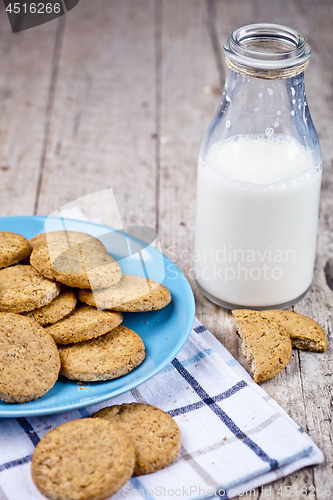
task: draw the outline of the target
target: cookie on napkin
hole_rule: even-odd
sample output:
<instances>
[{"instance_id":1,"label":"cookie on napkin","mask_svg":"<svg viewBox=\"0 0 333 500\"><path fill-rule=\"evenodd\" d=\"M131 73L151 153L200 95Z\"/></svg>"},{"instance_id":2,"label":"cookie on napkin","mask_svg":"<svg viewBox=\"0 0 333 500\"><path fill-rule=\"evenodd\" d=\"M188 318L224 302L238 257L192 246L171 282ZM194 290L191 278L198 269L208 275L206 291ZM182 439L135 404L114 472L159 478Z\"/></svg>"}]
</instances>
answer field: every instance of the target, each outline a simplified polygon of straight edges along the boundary
<instances>
[{"instance_id":1,"label":"cookie on napkin","mask_svg":"<svg viewBox=\"0 0 333 500\"><path fill-rule=\"evenodd\" d=\"M92 419L88 418L67 422L47 433L37 445L32 457L31 472L34 483L42 494L53 500L103 500L108 498L119 490L132 476L134 465L134 451L129 439L119 427L101 419Z\"/></svg>"},{"instance_id":2,"label":"cookie on napkin","mask_svg":"<svg viewBox=\"0 0 333 500\"><path fill-rule=\"evenodd\" d=\"M84 381L97 381L110 380L125 375L141 364L145 358L145 347L143 342L139 335L132 330L121 325L106 334L87 341L63 346L59 346L59 353L61 361L61 369L60 374L70 379Z\"/></svg>"},{"instance_id":3,"label":"cookie on napkin","mask_svg":"<svg viewBox=\"0 0 333 500\"><path fill-rule=\"evenodd\" d=\"M292 353L292 348L289 334L287 330L281 325L265 316L261 311L256 311L243 309L241 310L233 310L232 313L236 320L238 333L243 340L242 347L242 352L249 363L251 371L255 382L262 382L273 377L282 371L290 361Z\"/></svg>"},{"instance_id":4,"label":"cookie on napkin","mask_svg":"<svg viewBox=\"0 0 333 500\"><path fill-rule=\"evenodd\" d=\"M181 434L178 426L171 416L162 410L152 405L140 403L125 403L104 408L95 413L92 417L101 418L118 425L122 428L133 444L136 458L134 472L134 476L155 472L165 467L175 460L179 453L181 445Z\"/></svg>"},{"instance_id":5,"label":"cookie on napkin","mask_svg":"<svg viewBox=\"0 0 333 500\"><path fill-rule=\"evenodd\" d=\"M97 307L100 309L107 309L125 312L139 312L157 310L162 308L169 304L171 300L171 296L169 290L158 282L135 275L123 274L120 280L115 286L96 291L82 290L79 291L79 299L83 302Z\"/></svg>"},{"instance_id":6,"label":"cookie on napkin","mask_svg":"<svg viewBox=\"0 0 333 500\"><path fill-rule=\"evenodd\" d=\"M22 403L36 399L42 396L53 387L58 377L60 366L59 354L53 338L39 325L32 319L13 313L0 313L0 399L10 403Z\"/></svg>"},{"instance_id":7,"label":"cookie on napkin","mask_svg":"<svg viewBox=\"0 0 333 500\"><path fill-rule=\"evenodd\" d=\"M19 264L14 266L5 268L0 270L0 311L7 312L21 313L38 308L50 303L60 292L62 286L58 283L53 282L44 277L30 265L23 265Z\"/></svg>"},{"instance_id":8,"label":"cookie on napkin","mask_svg":"<svg viewBox=\"0 0 333 500\"><path fill-rule=\"evenodd\" d=\"M98 310L91 306L85 305L81 305L64 318L53 324L45 327L46 331L51 334L57 344L67 344L81 342L103 335L121 324L123 317L121 313L117 312Z\"/></svg>"},{"instance_id":9,"label":"cookie on napkin","mask_svg":"<svg viewBox=\"0 0 333 500\"><path fill-rule=\"evenodd\" d=\"M263 316L277 322L281 325L286 328L291 338L292 346L301 349L305 349L317 352L325 352L327 348L327 339L324 331L320 325L316 321L309 317L295 312L283 310L267 310L262 312Z\"/></svg>"},{"instance_id":10,"label":"cookie on napkin","mask_svg":"<svg viewBox=\"0 0 333 500\"><path fill-rule=\"evenodd\" d=\"M31 251L29 243L27 239L21 235L16 233L6 232L0 231L0 269L13 265L20 261L26 259L30 255Z\"/></svg>"}]
</instances>

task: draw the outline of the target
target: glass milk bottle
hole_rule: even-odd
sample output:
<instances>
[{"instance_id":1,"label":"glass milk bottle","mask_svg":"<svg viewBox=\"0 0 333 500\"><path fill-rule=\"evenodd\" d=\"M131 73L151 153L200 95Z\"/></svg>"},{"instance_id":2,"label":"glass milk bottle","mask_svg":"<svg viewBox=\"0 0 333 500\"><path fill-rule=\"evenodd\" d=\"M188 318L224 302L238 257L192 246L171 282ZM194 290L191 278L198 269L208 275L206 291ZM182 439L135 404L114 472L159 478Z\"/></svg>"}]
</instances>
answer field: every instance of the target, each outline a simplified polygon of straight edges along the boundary
<instances>
[{"instance_id":1,"label":"glass milk bottle","mask_svg":"<svg viewBox=\"0 0 333 500\"><path fill-rule=\"evenodd\" d=\"M224 48L228 72L221 102L202 142L198 165L196 229L194 260L197 284L201 292L214 303L232 309L242 307L255 309L286 308L300 300L309 289L313 276L322 167L319 141L309 112L304 85L304 70L309 62L310 48L301 34L291 28L270 24L254 24L237 29L225 43Z\"/></svg>"}]
</instances>

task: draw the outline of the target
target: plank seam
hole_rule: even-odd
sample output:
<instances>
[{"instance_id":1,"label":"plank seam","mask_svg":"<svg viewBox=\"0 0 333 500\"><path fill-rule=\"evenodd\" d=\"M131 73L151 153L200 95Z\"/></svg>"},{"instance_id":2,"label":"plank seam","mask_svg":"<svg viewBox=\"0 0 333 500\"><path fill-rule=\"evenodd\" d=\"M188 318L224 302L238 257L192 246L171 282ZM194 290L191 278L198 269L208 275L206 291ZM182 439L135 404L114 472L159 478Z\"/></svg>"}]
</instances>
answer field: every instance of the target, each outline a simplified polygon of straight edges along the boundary
<instances>
[{"instance_id":1,"label":"plank seam","mask_svg":"<svg viewBox=\"0 0 333 500\"><path fill-rule=\"evenodd\" d=\"M161 123L161 110L162 102L161 104L162 86L162 34L163 0L155 0L154 22L155 26L155 102L155 138L156 136L155 145L155 224L157 235L159 232L159 214L160 192L160 145Z\"/></svg>"},{"instance_id":2,"label":"plank seam","mask_svg":"<svg viewBox=\"0 0 333 500\"><path fill-rule=\"evenodd\" d=\"M216 0L206 0L207 16L207 27L213 50L214 57L218 71L219 79L220 90L222 90L224 86L225 78L225 73L223 65L223 57L217 33L215 24L215 20L217 16L216 9Z\"/></svg>"},{"instance_id":3,"label":"plank seam","mask_svg":"<svg viewBox=\"0 0 333 500\"><path fill-rule=\"evenodd\" d=\"M40 164L37 182L33 215L37 215L44 170L46 158L49 135L50 134L51 122L54 104L59 71L59 66L61 55L66 22L66 15L59 17L52 60L52 66L50 82L45 116L44 135L44 139L42 148Z\"/></svg>"}]
</instances>

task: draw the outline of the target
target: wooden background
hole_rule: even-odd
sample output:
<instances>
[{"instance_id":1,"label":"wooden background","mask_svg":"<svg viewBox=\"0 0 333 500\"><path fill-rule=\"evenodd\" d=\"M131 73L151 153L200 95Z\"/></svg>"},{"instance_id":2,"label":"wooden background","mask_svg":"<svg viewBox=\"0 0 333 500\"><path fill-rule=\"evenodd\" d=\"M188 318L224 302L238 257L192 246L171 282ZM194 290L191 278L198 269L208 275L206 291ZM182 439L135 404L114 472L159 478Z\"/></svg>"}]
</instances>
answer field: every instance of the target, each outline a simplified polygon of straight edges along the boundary
<instances>
[{"instance_id":1,"label":"wooden background","mask_svg":"<svg viewBox=\"0 0 333 500\"><path fill-rule=\"evenodd\" d=\"M309 40L313 53L306 74L307 95L313 119L319 135L323 156L324 175L322 189L318 251L314 282L310 292L294 309L313 317L321 323L329 337L329 349L324 355L294 350L291 362L281 375L261 385L313 439L325 454L325 464L304 469L273 483L271 499L300 498L299 490L303 486L331 486L333 499L332 394L332 374L333 236L332 177L333 155L333 0L81 0L79 4L65 16L42 26L13 35L1 1L0 11L0 215L48 215L63 205L83 196L112 187L124 225L142 224L157 227L164 252L174 260L190 280L196 297L197 316L243 364L240 345L230 313L210 303L198 292L192 279L189 254L194 245L196 165L200 142L217 106L226 71L222 53L223 42L236 27L255 22L271 22L289 25L297 29ZM291 485L291 495L278 495L279 488ZM258 489L254 498L263 498Z\"/></svg>"}]
</instances>

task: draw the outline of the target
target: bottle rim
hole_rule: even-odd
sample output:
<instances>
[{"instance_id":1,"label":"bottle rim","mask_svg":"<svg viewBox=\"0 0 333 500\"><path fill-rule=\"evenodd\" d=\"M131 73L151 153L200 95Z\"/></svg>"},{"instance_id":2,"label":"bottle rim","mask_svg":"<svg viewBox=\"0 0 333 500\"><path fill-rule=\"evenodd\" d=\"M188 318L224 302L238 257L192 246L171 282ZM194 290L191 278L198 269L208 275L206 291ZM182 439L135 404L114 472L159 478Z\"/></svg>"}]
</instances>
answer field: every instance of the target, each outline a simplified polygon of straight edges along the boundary
<instances>
[{"instance_id":1,"label":"bottle rim","mask_svg":"<svg viewBox=\"0 0 333 500\"><path fill-rule=\"evenodd\" d=\"M236 29L226 41L223 47L226 57L236 64L250 68L265 71L277 71L296 67L305 64L308 60L311 53L311 49L303 36L297 31L286 26L275 24L260 23L249 25Z\"/></svg>"}]
</instances>

